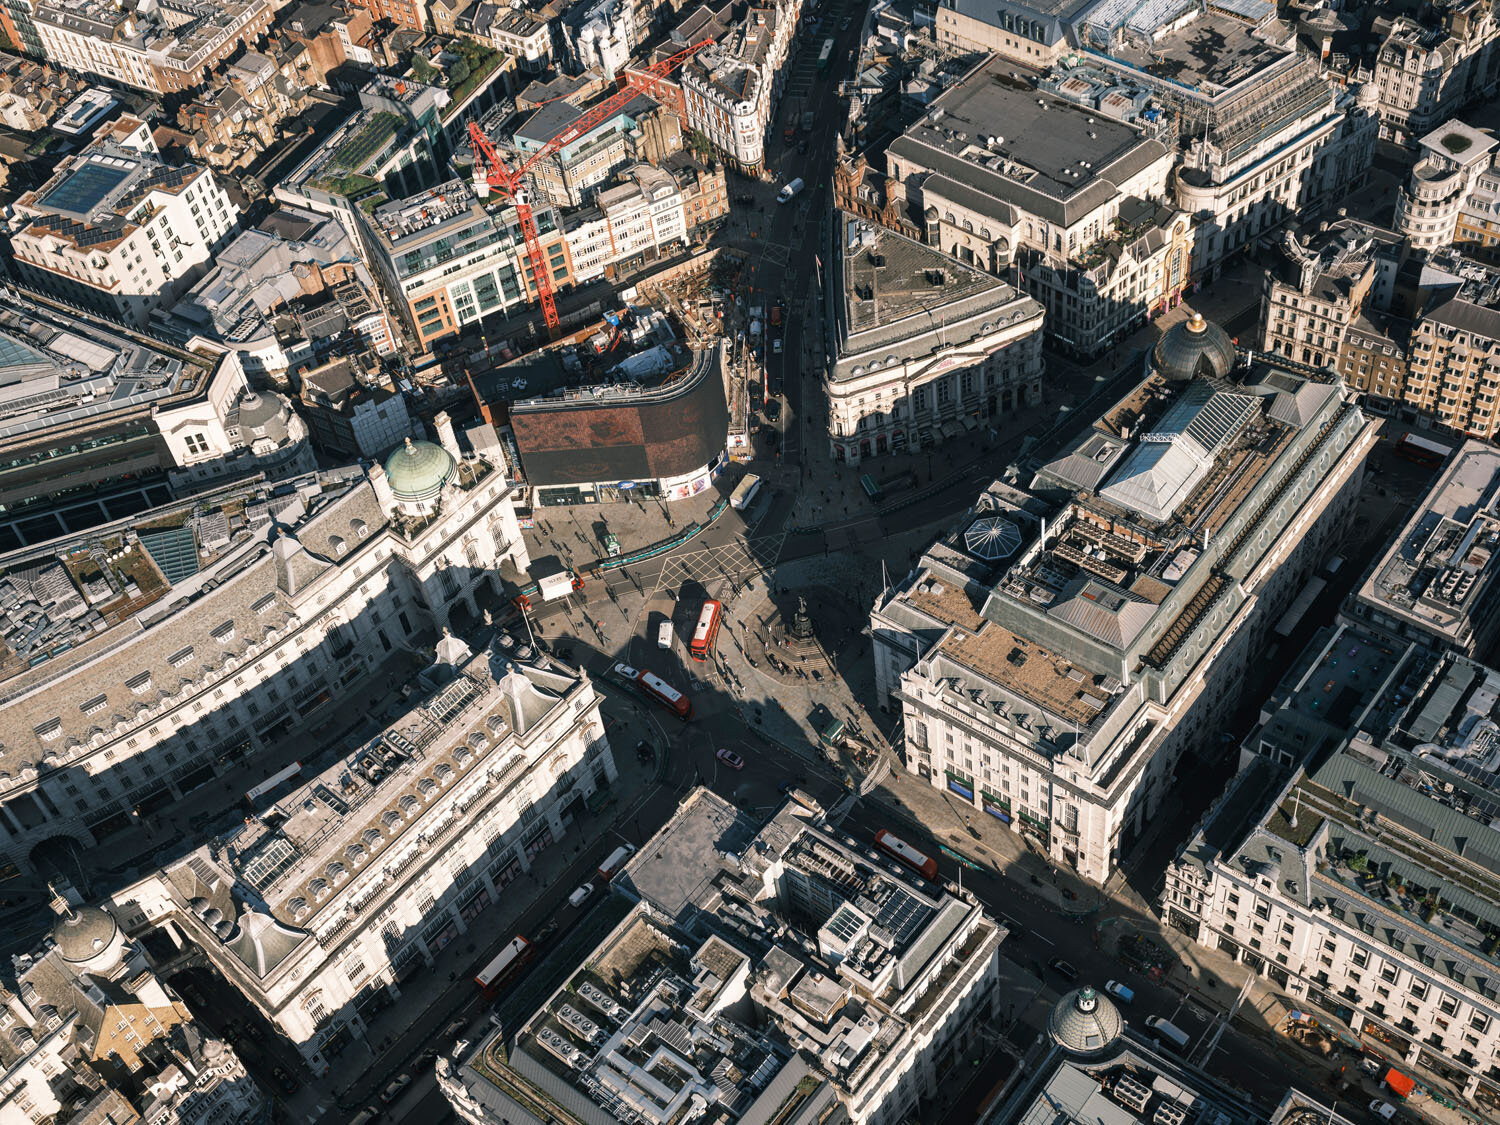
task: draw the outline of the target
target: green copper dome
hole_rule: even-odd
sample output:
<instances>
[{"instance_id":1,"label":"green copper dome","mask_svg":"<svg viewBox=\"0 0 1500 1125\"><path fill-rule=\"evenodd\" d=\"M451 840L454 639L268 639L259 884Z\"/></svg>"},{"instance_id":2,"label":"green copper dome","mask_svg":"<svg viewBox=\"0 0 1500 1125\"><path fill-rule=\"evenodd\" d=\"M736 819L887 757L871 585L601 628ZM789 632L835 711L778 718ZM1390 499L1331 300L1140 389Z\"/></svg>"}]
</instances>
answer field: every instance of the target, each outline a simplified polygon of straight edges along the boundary
<instances>
[{"instance_id":1,"label":"green copper dome","mask_svg":"<svg viewBox=\"0 0 1500 1125\"><path fill-rule=\"evenodd\" d=\"M384 467L392 492L398 501L413 503L428 501L438 496L444 486L453 476L455 464L450 454L438 445L424 441L417 441L407 438L404 445L395 450L386 460Z\"/></svg>"}]
</instances>

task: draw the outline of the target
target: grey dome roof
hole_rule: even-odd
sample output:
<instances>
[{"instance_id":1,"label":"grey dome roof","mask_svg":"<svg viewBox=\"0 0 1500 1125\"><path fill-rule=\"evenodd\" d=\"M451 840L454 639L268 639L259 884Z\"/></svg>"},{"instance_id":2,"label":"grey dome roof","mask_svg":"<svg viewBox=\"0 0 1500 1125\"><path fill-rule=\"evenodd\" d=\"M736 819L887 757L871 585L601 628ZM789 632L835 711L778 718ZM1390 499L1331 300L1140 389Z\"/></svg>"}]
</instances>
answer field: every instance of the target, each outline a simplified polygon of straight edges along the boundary
<instances>
[{"instance_id":1,"label":"grey dome roof","mask_svg":"<svg viewBox=\"0 0 1500 1125\"><path fill-rule=\"evenodd\" d=\"M115 938L117 927L115 920L107 911L95 906L85 906L72 911L70 915L58 917L53 925L52 936L62 958L71 963L87 962L103 952Z\"/></svg>"},{"instance_id":2,"label":"grey dome roof","mask_svg":"<svg viewBox=\"0 0 1500 1125\"><path fill-rule=\"evenodd\" d=\"M1158 342L1153 353L1153 368L1165 378L1175 381L1187 381L1200 376L1226 378L1237 365L1234 344L1222 327L1194 312L1192 317L1171 327Z\"/></svg>"},{"instance_id":3,"label":"grey dome roof","mask_svg":"<svg viewBox=\"0 0 1500 1125\"><path fill-rule=\"evenodd\" d=\"M392 492L398 500L412 502L431 500L437 496L455 472L455 463L451 455L439 445L424 441L414 441L409 438L386 459L384 467Z\"/></svg>"},{"instance_id":4,"label":"grey dome roof","mask_svg":"<svg viewBox=\"0 0 1500 1125\"><path fill-rule=\"evenodd\" d=\"M1082 1057L1102 1057L1116 1050L1123 1028L1123 1020L1118 1010L1110 1000L1086 985L1063 996L1049 1016L1048 1031L1055 1043L1071 1054Z\"/></svg>"}]
</instances>

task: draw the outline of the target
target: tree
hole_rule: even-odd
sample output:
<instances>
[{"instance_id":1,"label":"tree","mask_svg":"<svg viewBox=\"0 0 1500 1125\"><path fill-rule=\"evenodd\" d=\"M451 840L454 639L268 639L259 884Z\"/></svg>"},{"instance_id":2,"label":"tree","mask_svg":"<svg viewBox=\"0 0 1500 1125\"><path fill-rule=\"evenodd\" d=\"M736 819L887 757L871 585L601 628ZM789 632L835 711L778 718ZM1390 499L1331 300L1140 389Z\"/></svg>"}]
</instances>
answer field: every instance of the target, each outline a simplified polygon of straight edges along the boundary
<instances>
[{"instance_id":1,"label":"tree","mask_svg":"<svg viewBox=\"0 0 1500 1125\"><path fill-rule=\"evenodd\" d=\"M435 70L425 57L417 55L413 57L411 68L413 77L418 81L429 85L435 76Z\"/></svg>"},{"instance_id":2,"label":"tree","mask_svg":"<svg viewBox=\"0 0 1500 1125\"><path fill-rule=\"evenodd\" d=\"M471 72L469 63L460 57L450 65L447 72L450 87L456 87L460 85L469 77Z\"/></svg>"}]
</instances>

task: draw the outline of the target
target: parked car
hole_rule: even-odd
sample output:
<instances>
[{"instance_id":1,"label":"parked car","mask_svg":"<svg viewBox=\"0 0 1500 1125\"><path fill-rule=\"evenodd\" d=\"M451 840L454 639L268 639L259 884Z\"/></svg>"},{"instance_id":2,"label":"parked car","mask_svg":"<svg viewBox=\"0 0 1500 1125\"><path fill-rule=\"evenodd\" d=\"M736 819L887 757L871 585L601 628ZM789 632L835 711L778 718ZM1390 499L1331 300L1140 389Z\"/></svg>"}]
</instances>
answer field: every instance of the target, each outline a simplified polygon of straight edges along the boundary
<instances>
[{"instance_id":1,"label":"parked car","mask_svg":"<svg viewBox=\"0 0 1500 1125\"><path fill-rule=\"evenodd\" d=\"M635 750L638 760L644 763L650 763L654 758L654 753L652 747L646 740L642 739L637 742Z\"/></svg>"},{"instance_id":2,"label":"parked car","mask_svg":"<svg viewBox=\"0 0 1500 1125\"><path fill-rule=\"evenodd\" d=\"M781 354L783 351L783 340L778 337L773 341L772 348L773 354Z\"/></svg>"},{"instance_id":3,"label":"parked car","mask_svg":"<svg viewBox=\"0 0 1500 1125\"><path fill-rule=\"evenodd\" d=\"M1379 1060L1369 1057L1365 1057L1361 1059L1359 1066L1361 1070L1365 1073L1372 1076L1378 1076L1383 1068Z\"/></svg>"},{"instance_id":4,"label":"parked car","mask_svg":"<svg viewBox=\"0 0 1500 1125\"><path fill-rule=\"evenodd\" d=\"M762 408L762 412L767 419L771 421L777 420L781 409L781 404L778 399L772 398L766 401Z\"/></svg>"},{"instance_id":5,"label":"parked car","mask_svg":"<svg viewBox=\"0 0 1500 1125\"><path fill-rule=\"evenodd\" d=\"M590 897L594 891L594 887L592 883L585 883L574 890L569 896L568 901L571 906L578 907Z\"/></svg>"},{"instance_id":6,"label":"parked car","mask_svg":"<svg viewBox=\"0 0 1500 1125\"><path fill-rule=\"evenodd\" d=\"M739 755L725 748L719 748L716 753L716 757L728 767L737 770L742 770L744 767L744 761Z\"/></svg>"},{"instance_id":7,"label":"parked car","mask_svg":"<svg viewBox=\"0 0 1500 1125\"><path fill-rule=\"evenodd\" d=\"M1369 1104L1369 1112L1383 1120L1389 1121L1395 1118L1398 1109L1392 1104L1380 1099L1374 1099Z\"/></svg>"},{"instance_id":8,"label":"parked car","mask_svg":"<svg viewBox=\"0 0 1500 1125\"><path fill-rule=\"evenodd\" d=\"M390 1082L381 1092L381 1098L388 1105L394 1102L410 1084L412 1079L410 1074L402 1073Z\"/></svg>"},{"instance_id":9,"label":"parked car","mask_svg":"<svg viewBox=\"0 0 1500 1125\"><path fill-rule=\"evenodd\" d=\"M1129 1004L1133 1002L1134 996L1133 990L1118 981L1108 980L1105 986L1106 993L1122 1003Z\"/></svg>"},{"instance_id":10,"label":"parked car","mask_svg":"<svg viewBox=\"0 0 1500 1125\"><path fill-rule=\"evenodd\" d=\"M1067 961L1053 957L1048 963L1048 967L1070 983L1076 981L1079 977L1079 971Z\"/></svg>"}]
</instances>

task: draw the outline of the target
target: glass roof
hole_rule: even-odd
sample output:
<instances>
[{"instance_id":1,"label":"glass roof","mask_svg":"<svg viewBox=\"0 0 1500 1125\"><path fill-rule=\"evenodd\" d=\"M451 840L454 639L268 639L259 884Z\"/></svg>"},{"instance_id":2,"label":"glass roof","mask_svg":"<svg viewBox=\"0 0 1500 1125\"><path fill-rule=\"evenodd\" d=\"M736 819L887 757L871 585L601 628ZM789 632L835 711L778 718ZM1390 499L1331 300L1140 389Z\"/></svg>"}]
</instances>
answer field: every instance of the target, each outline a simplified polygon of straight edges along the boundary
<instances>
[{"instance_id":1,"label":"glass roof","mask_svg":"<svg viewBox=\"0 0 1500 1125\"><path fill-rule=\"evenodd\" d=\"M4 335L0 335L0 370L14 367L38 365L55 366L54 360L36 349Z\"/></svg>"},{"instance_id":2,"label":"glass roof","mask_svg":"<svg viewBox=\"0 0 1500 1125\"><path fill-rule=\"evenodd\" d=\"M86 216L101 204L108 195L132 173L134 167L120 167L89 161L79 166L41 200L42 206L46 209Z\"/></svg>"}]
</instances>

